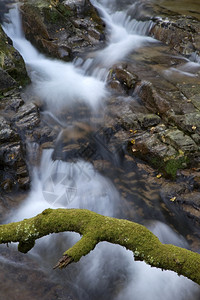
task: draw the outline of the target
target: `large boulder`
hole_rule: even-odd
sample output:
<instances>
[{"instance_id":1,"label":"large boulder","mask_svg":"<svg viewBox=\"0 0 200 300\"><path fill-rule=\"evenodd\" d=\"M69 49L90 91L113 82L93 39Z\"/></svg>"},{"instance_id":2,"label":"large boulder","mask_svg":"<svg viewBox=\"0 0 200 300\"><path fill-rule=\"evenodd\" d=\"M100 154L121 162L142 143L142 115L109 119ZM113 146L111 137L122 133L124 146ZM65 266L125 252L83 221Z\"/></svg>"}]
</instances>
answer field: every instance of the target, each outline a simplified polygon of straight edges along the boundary
<instances>
[{"instance_id":1,"label":"large boulder","mask_svg":"<svg viewBox=\"0 0 200 300\"><path fill-rule=\"evenodd\" d=\"M24 31L27 38L41 51L53 57L59 58L68 61L73 59L77 54L82 52L86 49L96 47L102 39L104 39L103 31L104 27L102 22L95 9L89 1L60 1L40 0L34 1L28 0L21 6L22 20Z\"/></svg>"}]
</instances>

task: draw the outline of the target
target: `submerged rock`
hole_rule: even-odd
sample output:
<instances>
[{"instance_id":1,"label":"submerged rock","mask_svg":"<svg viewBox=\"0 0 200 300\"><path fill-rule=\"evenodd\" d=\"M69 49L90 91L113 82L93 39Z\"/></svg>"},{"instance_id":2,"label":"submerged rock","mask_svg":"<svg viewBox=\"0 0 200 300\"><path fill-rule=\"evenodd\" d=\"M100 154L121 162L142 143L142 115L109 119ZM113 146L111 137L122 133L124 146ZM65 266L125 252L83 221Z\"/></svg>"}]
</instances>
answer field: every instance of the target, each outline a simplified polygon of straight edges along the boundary
<instances>
[{"instance_id":1,"label":"submerged rock","mask_svg":"<svg viewBox=\"0 0 200 300\"><path fill-rule=\"evenodd\" d=\"M137 75L134 74L128 71L126 65L122 65L120 66L113 66L109 71L109 73L107 79L108 85L112 88L118 90L119 92L123 92L123 90L124 90L129 93L134 90L138 79Z\"/></svg>"}]
</instances>

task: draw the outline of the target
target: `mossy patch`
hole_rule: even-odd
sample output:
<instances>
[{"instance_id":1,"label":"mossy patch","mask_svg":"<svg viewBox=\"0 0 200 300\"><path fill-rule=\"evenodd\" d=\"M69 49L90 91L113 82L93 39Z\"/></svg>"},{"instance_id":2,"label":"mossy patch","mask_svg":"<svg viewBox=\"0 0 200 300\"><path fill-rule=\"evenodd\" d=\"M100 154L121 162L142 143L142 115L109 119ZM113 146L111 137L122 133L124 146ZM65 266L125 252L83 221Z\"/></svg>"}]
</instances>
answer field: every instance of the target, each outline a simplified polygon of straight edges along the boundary
<instances>
[{"instance_id":1,"label":"mossy patch","mask_svg":"<svg viewBox=\"0 0 200 300\"><path fill-rule=\"evenodd\" d=\"M42 10L42 14L43 12L45 22L58 25L60 24L62 25L65 19L65 16L56 9L54 8L51 9L47 8L43 8Z\"/></svg>"},{"instance_id":2,"label":"mossy patch","mask_svg":"<svg viewBox=\"0 0 200 300\"><path fill-rule=\"evenodd\" d=\"M0 25L0 67L5 71L20 85L24 86L30 82L30 80L27 74L25 66L23 59L17 50L12 46L11 42L6 35Z\"/></svg>"},{"instance_id":3,"label":"mossy patch","mask_svg":"<svg viewBox=\"0 0 200 300\"><path fill-rule=\"evenodd\" d=\"M183 169L184 169L189 165L190 161L188 157L186 156L179 156L178 152L177 155L172 157L173 158L166 159L164 160L159 157L154 157L150 159L150 164L154 167L158 169L158 171L163 173L165 177L175 180L176 179L177 171Z\"/></svg>"},{"instance_id":4,"label":"mossy patch","mask_svg":"<svg viewBox=\"0 0 200 300\"><path fill-rule=\"evenodd\" d=\"M178 170L186 168L189 163L189 158L187 156L183 156L176 159L171 159L167 161L165 167L164 165L164 170L166 173L168 175L174 179L176 178L177 172Z\"/></svg>"},{"instance_id":5,"label":"mossy patch","mask_svg":"<svg viewBox=\"0 0 200 300\"><path fill-rule=\"evenodd\" d=\"M66 6L68 5L63 5L62 3L58 3L58 6L57 4L56 8L63 16L67 18L72 16L73 14L73 13L70 8L71 7Z\"/></svg>"},{"instance_id":6,"label":"mossy patch","mask_svg":"<svg viewBox=\"0 0 200 300\"><path fill-rule=\"evenodd\" d=\"M99 242L104 241L120 245L132 251L135 255L135 260L143 260L152 266L167 270L172 270L191 279L200 285L200 275L199 271L200 265L200 254L171 245L162 244L157 237L142 225L130 221L103 216L85 209L57 209L55 210L49 209L32 218L24 220L20 222L0 225L0 243L19 242L19 250L25 253L31 249L35 244L35 240L51 233L70 231L76 232L82 235L82 238L72 247L63 254L68 261L79 261L81 257L88 254ZM59 261L58 267L64 267L66 265L61 258L61 264Z\"/></svg>"}]
</instances>

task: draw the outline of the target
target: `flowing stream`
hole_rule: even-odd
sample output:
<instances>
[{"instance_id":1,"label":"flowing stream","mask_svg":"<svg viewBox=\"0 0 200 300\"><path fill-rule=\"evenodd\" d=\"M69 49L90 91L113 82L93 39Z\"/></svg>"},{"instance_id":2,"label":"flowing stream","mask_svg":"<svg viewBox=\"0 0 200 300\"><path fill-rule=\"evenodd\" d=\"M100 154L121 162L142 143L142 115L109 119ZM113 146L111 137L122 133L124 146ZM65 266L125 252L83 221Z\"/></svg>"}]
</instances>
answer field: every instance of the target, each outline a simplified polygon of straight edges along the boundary
<instances>
[{"instance_id":1,"label":"flowing stream","mask_svg":"<svg viewBox=\"0 0 200 300\"><path fill-rule=\"evenodd\" d=\"M16 5L6 17L8 21L4 23L3 28L25 60L28 71L32 81L31 92L39 97L46 106L46 112L59 123L63 122L58 113L68 108L75 110L81 102L89 108L90 116L106 108L106 99L111 96L106 86L106 78L110 67L115 63L124 59L128 55L141 47L150 47L158 42L152 38L146 36L151 27L151 22L139 22L129 17L128 10L134 10L134 5L117 4L118 1L98 0L92 2L97 8L106 25L108 38L105 48L94 53L86 58L76 58L73 63L68 63L46 57L38 52L25 38L22 30L19 12ZM117 245L111 245L107 243L101 243L86 257L82 258L79 263L70 265L67 270L59 271L52 271L52 267L63 252L80 238L78 234L64 233L46 237L39 240L29 254L42 267L44 272L54 282L58 282L62 287L67 286L75 291L76 299L85 300L90 299L141 300L145 299L150 300L199 300L200 289L191 281L170 271L163 271L150 267L142 262L134 262L132 253ZM104 215L121 217L117 209L123 205L121 192L114 183L114 179L111 171L106 176L99 173L91 162L81 159L74 162L66 162L59 160L52 160L53 149L43 150L40 165L33 168L31 190L26 200L8 217L8 221L15 221L34 216L47 207L86 208ZM149 228L159 237L162 242L188 247L186 240L169 227L161 209L157 213L157 218L153 207L152 212L148 210ZM133 165L136 202L143 203L143 198L155 197L154 204L157 208L159 201L159 190L154 186L153 196L148 193L150 188L138 178L137 171ZM117 156L113 161L113 168L123 168L123 164ZM68 128L69 124L65 121L62 128ZM75 299L64 295L62 299ZM120 170L115 176L121 176ZM76 121L76 113L73 120Z\"/></svg>"}]
</instances>

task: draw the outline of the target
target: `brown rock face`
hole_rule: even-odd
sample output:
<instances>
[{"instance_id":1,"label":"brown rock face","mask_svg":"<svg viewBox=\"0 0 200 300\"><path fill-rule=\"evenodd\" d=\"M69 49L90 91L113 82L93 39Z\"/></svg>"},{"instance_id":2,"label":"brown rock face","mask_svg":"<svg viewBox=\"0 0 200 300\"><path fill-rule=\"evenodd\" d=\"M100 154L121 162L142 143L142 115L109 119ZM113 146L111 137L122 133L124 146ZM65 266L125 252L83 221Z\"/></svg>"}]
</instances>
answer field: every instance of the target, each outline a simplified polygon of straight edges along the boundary
<instances>
[{"instance_id":1,"label":"brown rock face","mask_svg":"<svg viewBox=\"0 0 200 300\"><path fill-rule=\"evenodd\" d=\"M57 3L52 2L45 0L47 1L35 1L37 2L30 1L26 2L21 8L23 26L26 37L41 51L51 56L63 59L67 61L71 60L79 53L88 48L94 48L104 38L103 31L103 24L96 11L89 1L85 1L80 7L80 1L69 2L69 5L65 4L63 0Z\"/></svg>"}]
</instances>

